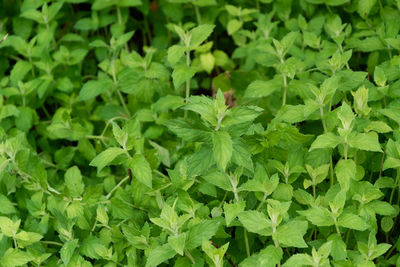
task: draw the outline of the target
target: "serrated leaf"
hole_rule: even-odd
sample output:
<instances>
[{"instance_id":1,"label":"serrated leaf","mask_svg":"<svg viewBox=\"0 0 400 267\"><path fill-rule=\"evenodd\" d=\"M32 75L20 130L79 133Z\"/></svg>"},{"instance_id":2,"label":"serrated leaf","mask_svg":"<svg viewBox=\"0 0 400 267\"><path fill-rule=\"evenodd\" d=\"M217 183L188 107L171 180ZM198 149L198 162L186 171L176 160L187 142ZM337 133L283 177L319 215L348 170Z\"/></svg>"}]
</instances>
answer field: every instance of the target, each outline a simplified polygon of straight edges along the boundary
<instances>
[{"instance_id":1,"label":"serrated leaf","mask_svg":"<svg viewBox=\"0 0 400 267\"><path fill-rule=\"evenodd\" d=\"M308 224L307 221L295 220L293 220L283 225L278 227L274 236L278 240L280 244L291 247L305 248L307 245L304 240L303 237L307 231Z\"/></svg>"},{"instance_id":2,"label":"serrated leaf","mask_svg":"<svg viewBox=\"0 0 400 267\"><path fill-rule=\"evenodd\" d=\"M375 132L370 132L368 133L360 133L353 135L350 136L348 141L350 146L362 150L377 152L382 152L382 150L379 143L378 136Z\"/></svg>"},{"instance_id":3,"label":"serrated leaf","mask_svg":"<svg viewBox=\"0 0 400 267\"><path fill-rule=\"evenodd\" d=\"M211 220L201 220L201 221L190 228L188 232L186 243L186 249L191 250L200 246L201 245L203 240L208 240L215 235L218 229L219 225L219 223L215 221Z\"/></svg>"},{"instance_id":4,"label":"serrated leaf","mask_svg":"<svg viewBox=\"0 0 400 267\"><path fill-rule=\"evenodd\" d=\"M262 97L266 97L270 95L281 88L283 87L282 81L280 78L276 78L268 81L264 81L258 80L252 82L247 88L245 93L245 97L253 98Z\"/></svg>"},{"instance_id":5,"label":"serrated leaf","mask_svg":"<svg viewBox=\"0 0 400 267\"><path fill-rule=\"evenodd\" d=\"M10 267L21 266L33 260L33 257L31 256L27 253L23 251L17 249L9 248L5 253L1 259L1 264L5 267Z\"/></svg>"},{"instance_id":6,"label":"serrated leaf","mask_svg":"<svg viewBox=\"0 0 400 267\"><path fill-rule=\"evenodd\" d=\"M78 167L77 166L73 166L68 169L65 174L65 185L67 186L70 196L74 197L78 197L82 195L85 186L82 180L82 176L80 171Z\"/></svg>"},{"instance_id":7,"label":"serrated leaf","mask_svg":"<svg viewBox=\"0 0 400 267\"><path fill-rule=\"evenodd\" d=\"M69 265L68 264L70 261L78 244L78 239L73 239L75 240L70 240L65 243L64 244L60 250L60 255L61 259L65 265Z\"/></svg>"},{"instance_id":8,"label":"serrated leaf","mask_svg":"<svg viewBox=\"0 0 400 267\"><path fill-rule=\"evenodd\" d=\"M99 80L101 81L92 80L84 84L80 92L79 91L78 101L86 101L90 100L112 88L115 84L110 80Z\"/></svg>"},{"instance_id":9,"label":"serrated leaf","mask_svg":"<svg viewBox=\"0 0 400 267\"><path fill-rule=\"evenodd\" d=\"M132 171L135 177L142 183L150 188L152 188L152 171L150 165L146 159L142 154L137 154L132 157L132 158L128 160L126 164Z\"/></svg>"},{"instance_id":10,"label":"serrated leaf","mask_svg":"<svg viewBox=\"0 0 400 267\"><path fill-rule=\"evenodd\" d=\"M360 231L363 231L367 229L368 228L368 224L360 217L357 215L349 213L344 213L346 214L342 214L338 219L338 225L342 227L343 227Z\"/></svg>"},{"instance_id":11,"label":"serrated leaf","mask_svg":"<svg viewBox=\"0 0 400 267\"><path fill-rule=\"evenodd\" d=\"M312 144L310 148L310 151L320 148L335 148L339 143L340 145L341 141L340 137L332 133L327 133L325 134L319 135L316 139Z\"/></svg>"},{"instance_id":12,"label":"serrated leaf","mask_svg":"<svg viewBox=\"0 0 400 267\"><path fill-rule=\"evenodd\" d=\"M222 131L218 131L213 134L213 151L215 160L217 164L221 169L225 170L227 165L231 159L233 150L231 137L230 137L229 133Z\"/></svg>"},{"instance_id":13,"label":"serrated leaf","mask_svg":"<svg viewBox=\"0 0 400 267\"><path fill-rule=\"evenodd\" d=\"M4 215L16 213L16 210L12 202L5 196L1 194L0 195L0 214L6 214ZM1 168L0 170L1 172Z\"/></svg>"},{"instance_id":14,"label":"serrated leaf","mask_svg":"<svg viewBox=\"0 0 400 267\"><path fill-rule=\"evenodd\" d=\"M203 25L198 26L190 31L191 37L190 41L190 45L191 49L195 49L209 37L213 31L213 30L215 27L215 25L205 24L201 24Z\"/></svg>"},{"instance_id":15,"label":"serrated leaf","mask_svg":"<svg viewBox=\"0 0 400 267\"><path fill-rule=\"evenodd\" d=\"M115 158L123 154L125 154L125 152L123 149L116 147L113 147L109 148L97 155L89 164L90 166L94 166L97 167L98 173L106 166L110 164Z\"/></svg>"},{"instance_id":16,"label":"serrated leaf","mask_svg":"<svg viewBox=\"0 0 400 267\"><path fill-rule=\"evenodd\" d=\"M146 263L146 267L151 267L156 266L169 259L175 256L176 255L176 251L172 248L170 244L165 244L161 246L158 246L152 250L151 251L147 259Z\"/></svg>"}]
</instances>

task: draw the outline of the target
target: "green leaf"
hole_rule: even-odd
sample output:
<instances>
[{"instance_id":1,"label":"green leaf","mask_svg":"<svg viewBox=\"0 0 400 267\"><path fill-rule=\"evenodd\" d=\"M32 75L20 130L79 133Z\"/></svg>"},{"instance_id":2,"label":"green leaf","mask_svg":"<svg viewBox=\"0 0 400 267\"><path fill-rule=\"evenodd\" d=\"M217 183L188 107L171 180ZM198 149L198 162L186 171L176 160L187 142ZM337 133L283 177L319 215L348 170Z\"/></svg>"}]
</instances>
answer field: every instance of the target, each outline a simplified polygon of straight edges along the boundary
<instances>
[{"instance_id":1,"label":"green leaf","mask_svg":"<svg viewBox=\"0 0 400 267\"><path fill-rule=\"evenodd\" d=\"M172 73L173 83L175 88L179 88L183 83L189 80L193 77L196 72L197 71L193 68L189 67L184 63L180 64L178 64L174 69Z\"/></svg>"},{"instance_id":2,"label":"green leaf","mask_svg":"<svg viewBox=\"0 0 400 267\"><path fill-rule=\"evenodd\" d=\"M360 217L357 215L350 213L344 213L346 214L342 214L338 219L338 225L342 227L343 227L360 231L363 231L369 228L368 224Z\"/></svg>"},{"instance_id":3,"label":"green leaf","mask_svg":"<svg viewBox=\"0 0 400 267\"><path fill-rule=\"evenodd\" d=\"M21 81L30 70L31 72L32 64L22 60L19 61L17 61L17 62L13 67L10 74L10 79L12 84L17 85L18 81Z\"/></svg>"},{"instance_id":4,"label":"green leaf","mask_svg":"<svg viewBox=\"0 0 400 267\"><path fill-rule=\"evenodd\" d=\"M232 108L226 117L224 117L223 122L222 124L225 126L229 126L238 124L243 123L250 122L254 120L259 116L262 114L263 109L260 108L256 106L246 106L242 107L238 107Z\"/></svg>"},{"instance_id":5,"label":"green leaf","mask_svg":"<svg viewBox=\"0 0 400 267\"><path fill-rule=\"evenodd\" d=\"M313 224L317 226L329 226L334 225L334 221L331 214L329 210L323 207L313 207L309 209L302 211L298 211L298 213L304 216Z\"/></svg>"},{"instance_id":6,"label":"green leaf","mask_svg":"<svg viewBox=\"0 0 400 267\"><path fill-rule=\"evenodd\" d=\"M225 170L227 165L231 159L233 150L231 137L230 137L229 133L222 131L218 131L213 134L213 149L214 157L216 161L218 166L222 169Z\"/></svg>"},{"instance_id":7,"label":"green leaf","mask_svg":"<svg viewBox=\"0 0 400 267\"><path fill-rule=\"evenodd\" d=\"M205 24L201 24L203 25L198 26L190 31L191 36L190 41L190 47L192 50L196 48L202 43L210 36L213 31L215 27L215 25Z\"/></svg>"},{"instance_id":8,"label":"green leaf","mask_svg":"<svg viewBox=\"0 0 400 267\"><path fill-rule=\"evenodd\" d=\"M388 216L396 216L398 212L397 211L390 203L383 201L375 200L366 204L366 207L376 213L376 214Z\"/></svg>"},{"instance_id":9,"label":"green leaf","mask_svg":"<svg viewBox=\"0 0 400 267\"><path fill-rule=\"evenodd\" d=\"M27 253L23 251L17 249L9 248L5 253L1 259L1 262L2 266L6 267L10 267L21 266L33 260L33 257L31 256Z\"/></svg>"},{"instance_id":10,"label":"green leaf","mask_svg":"<svg viewBox=\"0 0 400 267\"><path fill-rule=\"evenodd\" d=\"M251 98L266 97L270 95L281 88L283 87L282 79L279 77L273 79L268 81L264 81L258 80L252 82L247 88L245 93L245 97Z\"/></svg>"},{"instance_id":11,"label":"green leaf","mask_svg":"<svg viewBox=\"0 0 400 267\"><path fill-rule=\"evenodd\" d=\"M281 261L283 253L281 248L270 245L269 245L258 253L254 253L249 257L242 261L239 265L241 267L249 267L258 266L269 267L273 267L277 266L280 261Z\"/></svg>"},{"instance_id":12,"label":"green leaf","mask_svg":"<svg viewBox=\"0 0 400 267\"><path fill-rule=\"evenodd\" d=\"M347 190L349 189L350 181L351 179L355 179L356 177L356 165L354 161L350 159L346 160L339 160L339 161L336 165L335 169L335 173L339 182L340 186L341 184L342 189Z\"/></svg>"},{"instance_id":13,"label":"green leaf","mask_svg":"<svg viewBox=\"0 0 400 267\"><path fill-rule=\"evenodd\" d=\"M206 175L202 176L207 182L216 186L227 191L231 191L233 190L232 185L226 173L216 170L210 172Z\"/></svg>"},{"instance_id":14,"label":"green leaf","mask_svg":"<svg viewBox=\"0 0 400 267\"><path fill-rule=\"evenodd\" d=\"M212 134L209 128L205 127L204 125L193 120L174 119L166 122L165 124L168 128L168 129L174 133L179 137L189 142L211 142Z\"/></svg>"},{"instance_id":15,"label":"green leaf","mask_svg":"<svg viewBox=\"0 0 400 267\"><path fill-rule=\"evenodd\" d=\"M359 133L350 136L348 142L350 146L358 149L363 150L377 152L382 152L382 150L378 139L378 135L374 132L370 132L368 133Z\"/></svg>"},{"instance_id":16,"label":"green leaf","mask_svg":"<svg viewBox=\"0 0 400 267\"><path fill-rule=\"evenodd\" d=\"M181 59L185 52L186 48L184 46L176 45L172 45L168 50L168 61L172 64L176 64Z\"/></svg>"},{"instance_id":17,"label":"green leaf","mask_svg":"<svg viewBox=\"0 0 400 267\"><path fill-rule=\"evenodd\" d=\"M307 265L307 266L311 265L310 266L314 264L313 258L309 255L301 253L299 253L291 256L282 266L283 267L299 267Z\"/></svg>"},{"instance_id":18,"label":"green leaf","mask_svg":"<svg viewBox=\"0 0 400 267\"><path fill-rule=\"evenodd\" d=\"M69 265L68 264L70 261L78 244L78 239L74 239L66 242L64 244L60 250L60 253L61 259L65 265Z\"/></svg>"},{"instance_id":19,"label":"green leaf","mask_svg":"<svg viewBox=\"0 0 400 267\"><path fill-rule=\"evenodd\" d=\"M206 72L210 74L214 68L215 63L215 59L212 53L208 52L210 53L201 54L200 57L200 61L201 65Z\"/></svg>"},{"instance_id":20,"label":"green leaf","mask_svg":"<svg viewBox=\"0 0 400 267\"><path fill-rule=\"evenodd\" d=\"M237 203L233 203L227 204L229 203L224 203L224 208L225 218L227 226L231 225L230 224L238 215L240 213L245 210L245 204L247 204L243 201Z\"/></svg>"},{"instance_id":21,"label":"green leaf","mask_svg":"<svg viewBox=\"0 0 400 267\"><path fill-rule=\"evenodd\" d=\"M16 234L14 238L18 241L18 247L21 248L28 246L37 242L41 240L43 237L41 234L33 232L27 232L23 230L22 230L17 234Z\"/></svg>"},{"instance_id":22,"label":"green leaf","mask_svg":"<svg viewBox=\"0 0 400 267\"><path fill-rule=\"evenodd\" d=\"M168 239L168 244L170 244L173 249L179 254L182 255L184 254L184 250L186 238L186 233L182 233L177 236L169 236Z\"/></svg>"},{"instance_id":23,"label":"green leaf","mask_svg":"<svg viewBox=\"0 0 400 267\"><path fill-rule=\"evenodd\" d=\"M248 210L250 211L245 211L240 213L238 216L239 220L242 224L249 232L256 233L262 235L271 235L272 233L272 227L271 223L266 217L263 213L253 210Z\"/></svg>"},{"instance_id":24,"label":"green leaf","mask_svg":"<svg viewBox=\"0 0 400 267\"><path fill-rule=\"evenodd\" d=\"M389 125L382 121L371 121L364 130L365 132L374 131L378 133L385 133L392 132L393 130Z\"/></svg>"},{"instance_id":25,"label":"green leaf","mask_svg":"<svg viewBox=\"0 0 400 267\"><path fill-rule=\"evenodd\" d=\"M132 171L135 177L143 184L149 187L150 188L152 188L152 171L150 165L146 159L142 154L135 154L132 158L128 160L126 164Z\"/></svg>"},{"instance_id":26,"label":"green leaf","mask_svg":"<svg viewBox=\"0 0 400 267\"><path fill-rule=\"evenodd\" d=\"M148 256L146 263L146 267L151 267L156 266L173 257L176 255L176 251L172 248L170 244L165 244L161 246L158 246L150 251L150 253Z\"/></svg>"},{"instance_id":27,"label":"green leaf","mask_svg":"<svg viewBox=\"0 0 400 267\"><path fill-rule=\"evenodd\" d=\"M123 149L116 147L111 147L102 152L93 159L89 164L91 166L97 167L98 174L105 166L112 164L111 163L112 161L119 156L126 153Z\"/></svg>"},{"instance_id":28,"label":"green leaf","mask_svg":"<svg viewBox=\"0 0 400 267\"><path fill-rule=\"evenodd\" d=\"M10 219L6 217L1 216L0 219L0 226L1 232L5 235L9 237L11 237L15 236L19 228L21 221L22 220L18 220L15 222Z\"/></svg>"},{"instance_id":29,"label":"green leaf","mask_svg":"<svg viewBox=\"0 0 400 267\"><path fill-rule=\"evenodd\" d=\"M79 91L78 101L86 101L90 100L103 93L113 88L114 84L112 81L107 79L108 80L94 80L86 82L83 86L80 92Z\"/></svg>"},{"instance_id":30,"label":"green leaf","mask_svg":"<svg viewBox=\"0 0 400 267\"><path fill-rule=\"evenodd\" d=\"M158 99L157 102L154 103L154 107L153 107L156 112L164 112L169 110L170 109L174 110L184 105L184 101L182 97L178 96L171 95L167 95Z\"/></svg>"},{"instance_id":31,"label":"green leaf","mask_svg":"<svg viewBox=\"0 0 400 267\"><path fill-rule=\"evenodd\" d=\"M227 26L227 30L229 35L231 35L233 34L242 28L243 23L244 22L236 19L232 19L228 22Z\"/></svg>"},{"instance_id":32,"label":"green leaf","mask_svg":"<svg viewBox=\"0 0 400 267\"><path fill-rule=\"evenodd\" d=\"M310 151L320 148L335 148L339 143L340 145L341 141L340 137L332 133L327 133L325 134L319 135L316 139L312 144L310 148Z\"/></svg>"},{"instance_id":33,"label":"green leaf","mask_svg":"<svg viewBox=\"0 0 400 267\"><path fill-rule=\"evenodd\" d=\"M16 210L12 202L5 196L1 194L0 195L0 214L6 214L4 215L16 213Z\"/></svg>"},{"instance_id":34,"label":"green leaf","mask_svg":"<svg viewBox=\"0 0 400 267\"><path fill-rule=\"evenodd\" d=\"M377 0L362 0L364 1L359 1L357 6L357 10L358 14L362 17L367 17L369 14L371 10L377 2Z\"/></svg>"},{"instance_id":35,"label":"green leaf","mask_svg":"<svg viewBox=\"0 0 400 267\"><path fill-rule=\"evenodd\" d=\"M223 259L226 252L228 248L229 244L229 242L225 244L220 247L216 247L211 244L207 240L203 240L202 245L202 249L210 259L211 259L215 266L223 266L224 261Z\"/></svg>"},{"instance_id":36,"label":"green leaf","mask_svg":"<svg viewBox=\"0 0 400 267\"><path fill-rule=\"evenodd\" d=\"M200 246L201 245L203 240L208 240L215 235L219 227L219 223L213 220L201 220L200 222L194 225L189 229L186 242L186 249L191 250Z\"/></svg>"},{"instance_id":37,"label":"green leaf","mask_svg":"<svg viewBox=\"0 0 400 267\"><path fill-rule=\"evenodd\" d=\"M109 218L105 207L104 205L99 205L96 210L96 220L103 224L104 225L108 225Z\"/></svg>"},{"instance_id":38,"label":"green leaf","mask_svg":"<svg viewBox=\"0 0 400 267\"><path fill-rule=\"evenodd\" d=\"M347 254L346 245L344 241L342 239L338 234L333 234L328 237L328 239L331 243L332 242L331 250L331 254L334 260L339 261L339 260L343 260L347 258Z\"/></svg>"},{"instance_id":39,"label":"green leaf","mask_svg":"<svg viewBox=\"0 0 400 267\"><path fill-rule=\"evenodd\" d=\"M68 189L69 195L72 197L78 197L82 195L85 186L82 180L82 176L80 171L78 167L77 166L73 166L68 169L65 174L65 184Z\"/></svg>"},{"instance_id":40,"label":"green leaf","mask_svg":"<svg viewBox=\"0 0 400 267\"><path fill-rule=\"evenodd\" d=\"M119 0L118 2L117 0L118 6L125 7L133 7L142 5L142 1L140 0Z\"/></svg>"},{"instance_id":41,"label":"green leaf","mask_svg":"<svg viewBox=\"0 0 400 267\"><path fill-rule=\"evenodd\" d=\"M303 237L307 231L308 224L307 221L297 220L293 220L283 225L278 227L274 236L279 242L281 244L285 246L302 248L306 248L308 246L307 245L304 240Z\"/></svg>"}]
</instances>

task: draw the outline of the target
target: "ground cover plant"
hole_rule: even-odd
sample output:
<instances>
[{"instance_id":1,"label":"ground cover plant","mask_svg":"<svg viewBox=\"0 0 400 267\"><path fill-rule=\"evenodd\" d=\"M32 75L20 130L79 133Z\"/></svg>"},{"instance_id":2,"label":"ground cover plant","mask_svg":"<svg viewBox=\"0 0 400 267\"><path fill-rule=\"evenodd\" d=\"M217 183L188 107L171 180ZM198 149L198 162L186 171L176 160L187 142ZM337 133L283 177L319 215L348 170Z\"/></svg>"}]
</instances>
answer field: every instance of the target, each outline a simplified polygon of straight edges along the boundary
<instances>
[{"instance_id":1,"label":"ground cover plant","mask_svg":"<svg viewBox=\"0 0 400 267\"><path fill-rule=\"evenodd\" d=\"M0 1L0 266L108 266L217 266L400 266L399 186L400 172L400 1L390 0L229 0L74 0L54 1L34 0Z\"/></svg>"}]
</instances>

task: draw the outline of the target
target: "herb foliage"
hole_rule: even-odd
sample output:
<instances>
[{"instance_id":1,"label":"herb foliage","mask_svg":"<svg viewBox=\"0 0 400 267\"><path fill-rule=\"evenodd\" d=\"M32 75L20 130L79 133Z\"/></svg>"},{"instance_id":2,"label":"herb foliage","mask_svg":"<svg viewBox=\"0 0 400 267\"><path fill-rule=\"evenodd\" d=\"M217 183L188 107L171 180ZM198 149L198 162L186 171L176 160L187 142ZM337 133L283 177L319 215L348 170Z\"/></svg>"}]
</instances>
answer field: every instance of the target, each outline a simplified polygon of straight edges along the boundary
<instances>
[{"instance_id":1,"label":"herb foliage","mask_svg":"<svg viewBox=\"0 0 400 267\"><path fill-rule=\"evenodd\" d=\"M10 1L0 1L0 266L108 266L216 266L400 266L399 210L400 154L400 37L400 1L390 0L231 0L72 0L56 1L34 0Z\"/></svg>"}]
</instances>

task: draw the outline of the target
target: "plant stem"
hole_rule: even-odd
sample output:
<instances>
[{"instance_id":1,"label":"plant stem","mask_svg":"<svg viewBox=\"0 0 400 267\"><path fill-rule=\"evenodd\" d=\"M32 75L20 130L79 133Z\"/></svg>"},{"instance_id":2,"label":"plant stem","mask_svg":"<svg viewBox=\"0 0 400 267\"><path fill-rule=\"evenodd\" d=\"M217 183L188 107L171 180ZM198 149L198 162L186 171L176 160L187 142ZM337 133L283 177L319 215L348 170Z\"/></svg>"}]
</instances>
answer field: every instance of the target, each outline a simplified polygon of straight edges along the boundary
<instances>
[{"instance_id":1,"label":"plant stem","mask_svg":"<svg viewBox=\"0 0 400 267\"><path fill-rule=\"evenodd\" d=\"M336 218L334 218L334 222L337 234L339 235L340 238L341 236L340 230L336 219Z\"/></svg>"},{"instance_id":2,"label":"plant stem","mask_svg":"<svg viewBox=\"0 0 400 267\"><path fill-rule=\"evenodd\" d=\"M185 250L185 255L189 258L193 265L194 263L195 265L195 260L188 250Z\"/></svg>"},{"instance_id":3,"label":"plant stem","mask_svg":"<svg viewBox=\"0 0 400 267\"><path fill-rule=\"evenodd\" d=\"M112 190L107 194L106 199L108 199L112 196L113 192L119 188L122 184L130 178L129 175L127 176L120 181L116 186L115 185L113 189L112 187Z\"/></svg>"},{"instance_id":4,"label":"plant stem","mask_svg":"<svg viewBox=\"0 0 400 267\"><path fill-rule=\"evenodd\" d=\"M312 186L314 201L316 198L316 186L314 182Z\"/></svg>"},{"instance_id":5,"label":"plant stem","mask_svg":"<svg viewBox=\"0 0 400 267\"><path fill-rule=\"evenodd\" d=\"M116 6L118 21L118 23L122 25L123 24L122 19L121 12L119 6L118 5Z\"/></svg>"},{"instance_id":6,"label":"plant stem","mask_svg":"<svg viewBox=\"0 0 400 267\"><path fill-rule=\"evenodd\" d=\"M287 79L286 75L283 75L283 93L282 102L282 106L283 108L286 104L286 100L287 88Z\"/></svg>"},{"instance_id":7,"label":"plant stem","mask_svg":"<svg viewBox=\"0 0 400 267\"><path fill-rule=\"evenodd\" d=\"M148 40L149 44L150 45L151 45L152 39L152 38L149 25L147 16L145 16L144 19L144 24Z\"/></svg>"},{"instance_id":8,"label":"plant stem","mask_svg":"<svg viewBox=\"0 0 400 267\"><path fill-rule=\"evenodd\" d=\"M194 8L196 15L198 25L202 24L201 23L201 15L199 11L199 9L197 5L194 5Z\"/></svg>"},{"instance_id":9,"label":"plant stem","mask_svg":"<svg viewBox=\"0 0 400 267\"><path fill-rule=\"evenodd\" d=\"M190 96L190 83L191 79L188 79L186 82L185 100L185 101L187 104ZM188 68L190 68L191 61L190 56L190 51L188 50L186 50L186 63ZM184 113L184 118L188 117L187 116L187 110L185 110Z\"/></svg>"},{"instance_id":10,"label":"plant stem","mask_svg":"<svg viewBox=\"0 0 400 267\"><path fill-rule=\"evenodd\" d=\"M392 200L393 200L394 193L398 186L400 174L400 172L398 169L396 170L397 172L395 183L393 188L392 189L390 196L389 203L392 204Z\"/></svg>"},{"instance_id":11,"label":"plant stem","mask_svg":"<svg viewBox=\"0 0 400 267\"><path fill-rule=\"evenodd\" d=\"M129 117L131 116L129 111L126 105L123 97L121 93L118 89L117 84L118 84L115 71L115 61L113 58L111 67L112 69L112 73L113 81L116 87L116 91L121 103L122 104L125 111Z\"/></svg>"},{"instance_id":12,"label":"plant stem","mask_svg":"<svg viewBox=\"0 0 400 267\"><path fill-rule=\"evenodd\" d=\"M348 245L349 237L350 237L351 229L348 229L346 236L346 240L345 241L346 245Z\"/></svg>"},{"instance_id":13,"label":"plant stem","mask_svg":"<svg viewBox=\"0 0 400 267\"><path fill-rule=\"evenodd\" d=\"M322 105L320 108L320 112L321 120L324 132L325 134L327 131L327 129L324 117L324 113Z\"/></svg>"},{"instance_id":14,"label":"plant stem","mask_svg":"<svg viewBox=\"0 0 400 267\"><path fill-rule=\"evenodd\" d=\"M330 155L330 167L329 165L330 169L330 187L332 187L334 183L334 173L333 166L332 155Z\"/></svg>"},{"instance_id":15,"label":"plant stem","mask_svg":"<svg viewBox=\"0 0 400 267\"><path fill-rule=\"evenodd\" d=\"M46 244L60 246L62 247L64 245L62 243L53 241L48 241L44 240L39 242L42 242L40 243Z\"/></svg>"},{"instance_id":16,"label":"plant stem","mask_svg":"<svg viewBox=\"0 0 400 267\"><path fill-rule=\"evenodd\" d=\"M265 192L262 200L263 201L261 201L256 209L258 212L259 208L260 210L261 208L265 202L266 198L267 198L267 194Z\"/></svg>"},{"instance_id":17,"label":"plant stem","mask_svg":"<svg viewBox=\"0 0 400 267\"><path fill-rule=\"evenodd\" d=\"M248 239L247 231L244 227L243 229L245 244L246 251L247 257L250 257L250 249Z\"/></svg>"}]
</instances>

